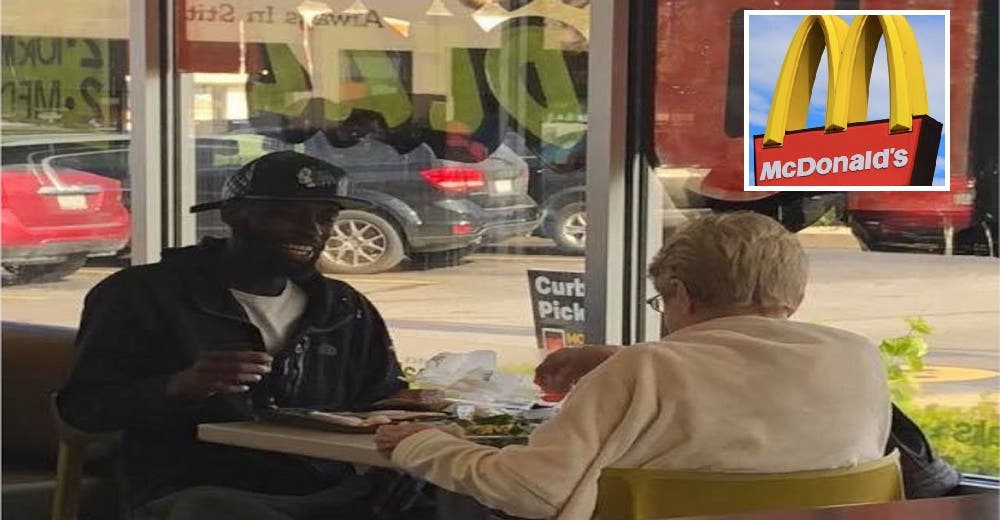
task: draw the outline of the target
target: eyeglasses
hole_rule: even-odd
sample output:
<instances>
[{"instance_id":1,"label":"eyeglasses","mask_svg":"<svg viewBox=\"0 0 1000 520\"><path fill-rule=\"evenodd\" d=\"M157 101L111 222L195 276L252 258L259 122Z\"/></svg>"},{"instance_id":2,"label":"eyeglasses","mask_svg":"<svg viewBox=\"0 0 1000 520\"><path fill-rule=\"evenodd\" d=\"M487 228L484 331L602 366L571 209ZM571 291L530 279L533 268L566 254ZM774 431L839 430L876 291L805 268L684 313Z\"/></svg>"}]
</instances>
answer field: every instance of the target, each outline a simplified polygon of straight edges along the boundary
<instances>
[{"instance_id":1,"label":"eyeglasses","mask_svg":"<svg viewBox=\"0 0 1000 520\"><path fill-rule=\"evenodd\" d=\"M655 311L662 314L664 311L664 300L662 295L659 294L655 296L646 300L647 305Z\"/></svg>"}]
</instances>

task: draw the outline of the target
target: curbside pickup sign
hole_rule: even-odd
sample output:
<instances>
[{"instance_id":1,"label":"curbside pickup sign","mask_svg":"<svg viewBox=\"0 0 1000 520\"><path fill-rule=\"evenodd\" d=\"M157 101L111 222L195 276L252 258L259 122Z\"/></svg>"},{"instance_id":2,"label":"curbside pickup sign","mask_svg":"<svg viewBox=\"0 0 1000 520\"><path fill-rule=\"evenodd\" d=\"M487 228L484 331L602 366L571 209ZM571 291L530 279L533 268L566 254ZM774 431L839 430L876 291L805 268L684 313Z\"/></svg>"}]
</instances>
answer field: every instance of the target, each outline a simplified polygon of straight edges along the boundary
<instances>
[{"instance_id":1,"label":"curbside pickup sign","mask_svg":"<svg viewBox=\"0 0 1000 520\"><path fill-rule=\"evenodd\" d=\"M528 270L528 275L536 337L538 348L551 352L564 347L579 346L585 344L584 327L586 316L584 304L585 292L584 275L580 273Z\"/></svg>"},{"instance_id":2,"label":"curbside pickup sign","mask_svg":"<svg viewBox=\"0 0 1000 520\"><path fill-rule=\"evenodd\" d=\"M763 132L752 136L752 184L748 176L745 190L844 191L853 190L918 191L942 191L948 189L946 170L943 185L933 186L938 165L943 124L929 115L928 91L918 39L906 15L885 13L843 12L844 17L837 14L809 14L802 17L789 45L776 80ZM885 60L888 71L888 118L868 120L869 90L873 85L872 72L880 42L884 44ZM822 127L806 128L817 71L824 55L826 59L825 121ZM931 77L945 82L946 70L932 70ZM947 21L947 12L919 12L938 16ZM762 11L754 11L755 15L768 16ZM844 18L853 14L849 25Z\"/></svg>"}]
</instances>

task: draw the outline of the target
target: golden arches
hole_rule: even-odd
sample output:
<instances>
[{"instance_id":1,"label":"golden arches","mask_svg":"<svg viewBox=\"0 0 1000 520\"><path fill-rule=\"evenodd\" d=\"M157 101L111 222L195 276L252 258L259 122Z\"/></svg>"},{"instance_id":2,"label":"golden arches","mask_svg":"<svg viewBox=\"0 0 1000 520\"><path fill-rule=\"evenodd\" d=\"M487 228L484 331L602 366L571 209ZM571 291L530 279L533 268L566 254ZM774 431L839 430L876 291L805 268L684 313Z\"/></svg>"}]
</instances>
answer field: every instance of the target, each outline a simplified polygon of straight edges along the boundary
<instances>
[{"instance_id":1,"label":"golden arches","mask_svg":"<svg viewBox=\"0 0 1000 520\"><path fill-rule=\"evenodd\" d=\"M856 15L849 27L840 17L831 15L809 15L801 22L786 53L776 85L765 129L763 146L781 146L786 131L799 130L805 127L813 84L822 54L826 51L828 58L828 86L825 125L827 131L843 131L848 124L865 121L867 117L868 93L874 56L880 40L885 39L889 75L890 97L890 132L907 131L912 128L912 116L928 114L928 104L922 63L915 35L905 17L898 15Z\"/></svg>"}]
</instances>

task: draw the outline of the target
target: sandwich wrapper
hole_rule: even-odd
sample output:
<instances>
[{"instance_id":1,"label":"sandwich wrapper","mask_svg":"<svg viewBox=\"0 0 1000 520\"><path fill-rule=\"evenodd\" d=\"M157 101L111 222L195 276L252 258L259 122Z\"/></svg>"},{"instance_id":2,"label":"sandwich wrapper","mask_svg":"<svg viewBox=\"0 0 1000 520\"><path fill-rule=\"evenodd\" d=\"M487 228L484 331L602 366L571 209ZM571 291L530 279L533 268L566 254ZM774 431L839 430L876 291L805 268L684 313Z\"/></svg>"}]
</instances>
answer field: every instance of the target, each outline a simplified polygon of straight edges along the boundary
<instances>
[{"instance_id":1,"label":"sandwich wrapper","mask_svg":"<svg viewBox=\"0 0 1000 520\"><path fill-rule=\"evenodd\" d=\"M491 351L479 350L465 353L444 353L436 355L426 362L424 368L408 380L417 388L443 391L448 400L459 405L464 404L476 406L477 409L494 410L499 413L522 412L531 409L540 398L540 393L530 377L505 373L498 370L496 353Z\"/></svg>"}]
</instances>

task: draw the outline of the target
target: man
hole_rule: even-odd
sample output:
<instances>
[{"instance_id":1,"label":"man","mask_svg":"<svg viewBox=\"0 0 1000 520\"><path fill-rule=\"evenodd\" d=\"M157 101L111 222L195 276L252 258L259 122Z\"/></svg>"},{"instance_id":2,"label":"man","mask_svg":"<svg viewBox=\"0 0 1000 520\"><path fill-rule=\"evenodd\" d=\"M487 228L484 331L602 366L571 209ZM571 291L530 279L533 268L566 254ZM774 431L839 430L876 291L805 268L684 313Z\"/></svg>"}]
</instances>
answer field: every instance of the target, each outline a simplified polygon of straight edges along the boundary
<instances>
[{"instance_id":1,"label":"man","mask_svg":"<svg viewBox=\"0 0 1000 520\"><path fill-rule=\"evenodd\" d=\"M567 390L548 381L553 377L571 380L581 372L593 370L574 385L558 415L534 431L527 446L512 446L500 450L475 444L422 425L385 426L379 430L375 443L397 464L445 489L469 494L485 504L525 518L589 519L595 507L598 478L606 467L637 467L688 470L771 473L845 467L882 457L889 431L890 407L888 385L879 352L867 339L844 330L788 320L802 302L807 276L807 259L797 239L772 219L752 213L732 213L694 220L677 232L652 261L649 272L659 295L649 301L662 314L670 334L658 342L621 349L599 348L550 358L574 361L572 365L539 370L543 390Z\"/></svg>"},{"instance_id":2,"label":"man","mask_svg":"<svg viewBox=\"0 0 1000 520\"><path fill-rule=\"evenodd\" d=\"M297 511L310 509L287 496L268 502L266 495L305 495L324 491L354 473L343 464L197 443L195 430L198 423L250 420L256 407L270 406L295 407L321 405L344 409L360 408L406 389L386 326L373 304L346 283L322 277L313 267L331 233L331 225L340 209L366 207L365 203L348 197L345 173L331 164L288 150L260 157L241 168L223 187L222 200L192 207L192 212L220 208L222 220L233 230L231 239L207 239L197 246L166 250L160 263L123 269L100 283L86 297L78 339L78 359L68 382L60 393L59 408L66 421L88 431L124 430L123 446L130 500L140 517L191 518L198 510L201 518L301 518Z\"/></svg>"}]
</instances>

